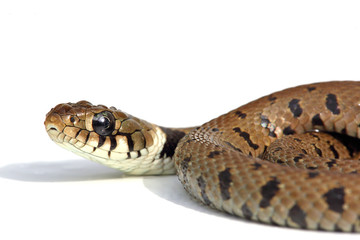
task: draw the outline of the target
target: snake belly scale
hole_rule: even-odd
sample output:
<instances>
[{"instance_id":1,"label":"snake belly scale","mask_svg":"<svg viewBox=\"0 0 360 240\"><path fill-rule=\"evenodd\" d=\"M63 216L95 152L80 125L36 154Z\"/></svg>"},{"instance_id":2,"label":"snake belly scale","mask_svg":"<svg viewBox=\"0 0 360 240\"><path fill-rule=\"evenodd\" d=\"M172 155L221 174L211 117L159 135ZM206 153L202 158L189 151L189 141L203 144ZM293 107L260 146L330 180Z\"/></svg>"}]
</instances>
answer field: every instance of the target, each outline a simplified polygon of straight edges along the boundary
<instances>
[{"instance_id":1,"label":"snake belly scale","mask_svg":"<svg viewBox=\"0 0 360 240\"><path fill-rule=\"evenodd\" d=\"M158 126L125 113L113 107L92 104L86 101L60 104L53 108L46 116L45 124L48 134L55 143L82 156L128 173L140 175L176 174L188 193L203 204L248 220L296 228L333 231L360 232L360 164L359 159L360 139L360 81L334 81L304 85L283 90L258 99L238 108L195 128L167 128Z\"/></svg>"}]
</instances>

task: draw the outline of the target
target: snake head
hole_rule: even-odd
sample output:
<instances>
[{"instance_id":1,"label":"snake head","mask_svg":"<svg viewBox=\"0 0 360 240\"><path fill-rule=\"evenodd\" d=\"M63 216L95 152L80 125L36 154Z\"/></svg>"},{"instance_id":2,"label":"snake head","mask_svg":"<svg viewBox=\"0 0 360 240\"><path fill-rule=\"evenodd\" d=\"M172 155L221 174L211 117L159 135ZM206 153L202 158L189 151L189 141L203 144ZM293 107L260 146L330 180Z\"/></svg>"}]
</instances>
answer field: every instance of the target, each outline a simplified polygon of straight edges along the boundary
<instances>
[{"instance_id":1,"label":"snake head","mask_svg":"<svg viewBox=\"0 0 360 240\"><path fill-rule=\"evenodd\" d=\"M76 103L67 103L59 104L48 112L44 123L47 133L54 142L63 147L81 156L101 163L111 167L120 169L127 172L131 172L146 159L154 159L162 147L165 138L159 127L125 113L113 107L109 108L103 105L94 105L86 101L80 101Z\"/></svg>"},{"instance_id":2,"label":"snake head","mask_svg":"<svg viewBox=\"0 0 360 240\"><path fill-rule=\"evenodd\" d=\"M121 124L124 120L129 120L134 123L130 116L123 112L113 107L109 108L103 105L93 105L89 102L85 101L80 101L76 103L67 103L59 104L55 107L51 109L47 115L44 123L47 131L51 139L56 142L63 142L65 137L71 138L86 143L86 139L79 137L81 135L81 131L85 130L89 133L93 132L99 135L99 138L114 135L120 130ZM133 130L138 130L142 126L135 126ZM59 136L59 133L64 133L64 136Z\"/></svg>"}]
</instances>

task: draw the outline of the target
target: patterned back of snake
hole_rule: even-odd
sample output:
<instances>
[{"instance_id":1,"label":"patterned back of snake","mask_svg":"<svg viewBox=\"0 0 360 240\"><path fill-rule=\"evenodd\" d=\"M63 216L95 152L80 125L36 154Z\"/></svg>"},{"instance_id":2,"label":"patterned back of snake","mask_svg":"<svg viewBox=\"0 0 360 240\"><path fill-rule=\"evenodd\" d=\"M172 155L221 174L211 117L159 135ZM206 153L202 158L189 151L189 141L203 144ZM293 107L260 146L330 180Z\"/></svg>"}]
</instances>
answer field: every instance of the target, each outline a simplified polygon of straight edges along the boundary
<instances>
[{"instance_id":1,"label":"patterned back of snake","mask_svg":"<svg viewBox=\"0 0 360 240\"><path fill-rule=\"evenodd\" d=\"M360 232L360 177L357 173L360 169L360 165L358 160L360 128L360 82L350 81L317 83L295 87L271 94L249 103L206 123L199 127L178 129L161 127L129 115L113 107L109 108L102 105L95 106L85 101L75 103L59 104L47 114L45 125L50 137L59 145L87 158L132 174L177 174L185 189L196 199L209 206L246 219L266 223L297 228Z\"/></svg>"}]
</instances>

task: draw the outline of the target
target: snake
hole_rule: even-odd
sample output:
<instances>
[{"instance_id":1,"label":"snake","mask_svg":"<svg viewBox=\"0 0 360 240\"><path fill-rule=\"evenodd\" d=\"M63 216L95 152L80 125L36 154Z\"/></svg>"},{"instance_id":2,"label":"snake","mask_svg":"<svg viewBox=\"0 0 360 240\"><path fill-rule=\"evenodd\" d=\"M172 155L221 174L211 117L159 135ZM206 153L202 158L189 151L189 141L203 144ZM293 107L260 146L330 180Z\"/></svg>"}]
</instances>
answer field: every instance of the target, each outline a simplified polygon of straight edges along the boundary
<instances>
[{"instance_id":1,"label":"snake","mask_svg":"<svg viewBox=\"0 0 360 240\"><path fill-rule=\"evenodd\" d=\"M114 107L107 107L103 105L94 105L87 101L58 104L46 114L45 127L48 134L55 143L83 157L132 175L153 175L176 174L186 191L196 200L204 205L239 217L245 220L280 226L302 229L348 232L360 232L360 164L359 160L360 140L360 81L329 81L302 85L282 90L262 97L211 120L201 126L185 128L171 128L159 126L133 116Z\"/></svg>"}]
</instances>

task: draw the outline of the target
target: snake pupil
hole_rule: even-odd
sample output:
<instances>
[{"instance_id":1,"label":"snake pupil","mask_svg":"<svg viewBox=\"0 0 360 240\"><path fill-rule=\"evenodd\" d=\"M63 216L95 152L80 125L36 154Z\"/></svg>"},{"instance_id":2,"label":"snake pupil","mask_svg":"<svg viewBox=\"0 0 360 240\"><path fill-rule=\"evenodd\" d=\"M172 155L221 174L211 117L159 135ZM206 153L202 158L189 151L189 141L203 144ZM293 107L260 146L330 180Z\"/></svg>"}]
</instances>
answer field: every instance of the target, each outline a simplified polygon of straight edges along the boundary
<instances>
[{"instance_id":1,"label":"snake pupil","mask_svg":"<svg viewBox=\"0 0 360 240\"><path fill-rule=\"evenodd\" d=\"M97 114L93 117L92 124L93 128L96 133L100 135L105 136L111 135L114 130L115 126L115 118L111 112L107 111L104 111Z\"/></svg>"}]
</instances>

